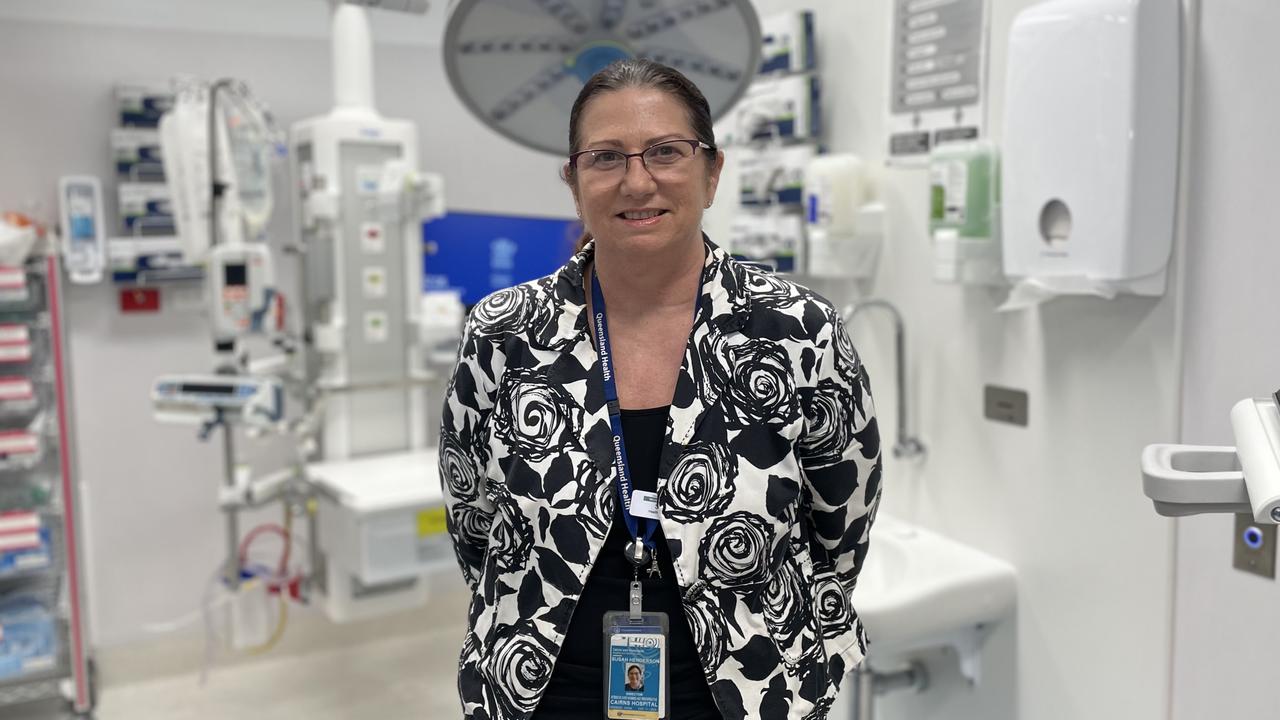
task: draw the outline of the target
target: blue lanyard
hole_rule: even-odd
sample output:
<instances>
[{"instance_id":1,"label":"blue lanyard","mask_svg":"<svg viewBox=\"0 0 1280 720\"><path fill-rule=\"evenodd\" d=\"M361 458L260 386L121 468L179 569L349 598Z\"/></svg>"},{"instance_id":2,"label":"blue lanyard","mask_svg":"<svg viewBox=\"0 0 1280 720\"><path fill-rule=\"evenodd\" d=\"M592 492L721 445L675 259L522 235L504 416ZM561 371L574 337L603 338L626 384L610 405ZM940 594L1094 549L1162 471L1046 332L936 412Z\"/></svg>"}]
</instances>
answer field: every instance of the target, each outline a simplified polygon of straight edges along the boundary
<instances>
[{"instance_id":1,"label":"blue lanyard","mask_svg":"<svg viewBox=\"0 0 1280 720\"><path fill-rule=\"evenodd\" d=\"M624 520L631 540L640 539L651 554L656 548L652 538L658 525L656 520L649 518L637 518L630 512L632 491L631 473L626 453L616 379L607 324L604 295L593 267L592 278L592 289L598 347L606 401L608 406L614 450L614 466L618 480L617 485ZM642 535L639 526L642 521L644 526Z\"/></svg>"}]
</instances>

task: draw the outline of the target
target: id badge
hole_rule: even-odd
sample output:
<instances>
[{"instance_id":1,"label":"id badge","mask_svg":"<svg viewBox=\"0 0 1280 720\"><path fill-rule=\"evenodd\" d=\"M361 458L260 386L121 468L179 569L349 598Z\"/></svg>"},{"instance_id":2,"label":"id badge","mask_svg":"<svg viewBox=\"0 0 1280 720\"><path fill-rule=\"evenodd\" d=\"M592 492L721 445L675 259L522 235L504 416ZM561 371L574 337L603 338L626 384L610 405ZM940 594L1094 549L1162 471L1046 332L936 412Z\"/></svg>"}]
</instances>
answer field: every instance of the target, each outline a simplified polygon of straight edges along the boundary
<instances>
[{"instance_id":1,"label":"id badge","mask_svg":"<svg viewBox=\"0 0 1280 720\"><path fill-rule=\"evenodd\" d=\"M604 615L605 705L605 717L611 720L664 720L668 717L669 647L669 619L665 612L644 612L637 617L627 612L611 612Z\"/></svg>"}]
</instances>

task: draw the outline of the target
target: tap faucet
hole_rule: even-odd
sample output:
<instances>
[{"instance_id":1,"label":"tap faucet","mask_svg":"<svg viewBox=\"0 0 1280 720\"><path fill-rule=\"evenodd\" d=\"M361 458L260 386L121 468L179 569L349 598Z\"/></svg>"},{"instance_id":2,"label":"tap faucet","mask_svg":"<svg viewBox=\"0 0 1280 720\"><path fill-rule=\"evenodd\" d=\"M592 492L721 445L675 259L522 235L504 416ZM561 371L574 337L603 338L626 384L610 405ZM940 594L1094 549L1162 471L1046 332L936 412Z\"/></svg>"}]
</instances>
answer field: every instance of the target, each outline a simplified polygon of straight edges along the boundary
<instances>
[{"instance_id":1,"label":"tap faucet","mask_svg":"<svg viewBox=\"0 0 1280 720\"><path fill-rule=\"evenodd\" d=\"M908 433L907 412L905 335L904 321L901 314L895 306L886 300L880 299L869 299L847 306L842 313L847 323L864 310L875 308L886 310L893 316L895 330L895 354L896 382L898 409L897 416L897 438L892 450L895 458L906 459L922 456L926 451L922 441Z\"/></svg>"}]
</instances>

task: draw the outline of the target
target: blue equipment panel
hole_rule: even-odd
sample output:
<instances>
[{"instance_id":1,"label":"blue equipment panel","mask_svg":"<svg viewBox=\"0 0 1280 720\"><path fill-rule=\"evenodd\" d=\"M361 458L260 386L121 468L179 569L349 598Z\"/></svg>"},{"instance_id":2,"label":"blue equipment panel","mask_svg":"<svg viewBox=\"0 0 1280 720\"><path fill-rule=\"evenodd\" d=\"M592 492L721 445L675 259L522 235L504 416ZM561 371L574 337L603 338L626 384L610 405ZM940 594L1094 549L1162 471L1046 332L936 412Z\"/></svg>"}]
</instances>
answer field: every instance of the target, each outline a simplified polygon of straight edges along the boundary
<instances>
[{"instance_id":1,"label":"blue equipment panel","mask_svg":"<svg viewBox=\"0 0 1280 720\"><path fill-rule=\"evenodd\" d=\"M461 212L450 212L443 217L423 224L425 291L459 290L464 305L469 308L491 292L550 274L563 265L572 254L583 227L578 220L477 214Z\"/></svg>"}]
</instances>

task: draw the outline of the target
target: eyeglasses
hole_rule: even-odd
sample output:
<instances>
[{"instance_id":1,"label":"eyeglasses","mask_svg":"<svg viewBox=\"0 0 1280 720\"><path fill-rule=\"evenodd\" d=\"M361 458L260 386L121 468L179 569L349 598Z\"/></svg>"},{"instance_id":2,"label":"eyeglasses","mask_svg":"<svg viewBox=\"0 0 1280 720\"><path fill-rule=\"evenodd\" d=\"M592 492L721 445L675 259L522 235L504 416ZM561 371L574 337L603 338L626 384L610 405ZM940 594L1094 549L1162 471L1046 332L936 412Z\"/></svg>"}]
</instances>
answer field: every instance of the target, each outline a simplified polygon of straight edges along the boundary
<instances>
[{"instance_id":1,"label":"eyeglasses","mask_svg":"<svg viewBox=\"0 0 1280 720\"><path fill-rule=\"evenodd\" d=\"M569 156L570 166L594 179L617 179L625 174L630 158L639 157L647 171L654 177L670 176L682 173L687 165L687 161L695 155L698 149L714 152L716 148L701 141L680 139L658 143L638 153L625 153L615 150L601 149L580 151Z\"/></svg>"}]
</instances>

